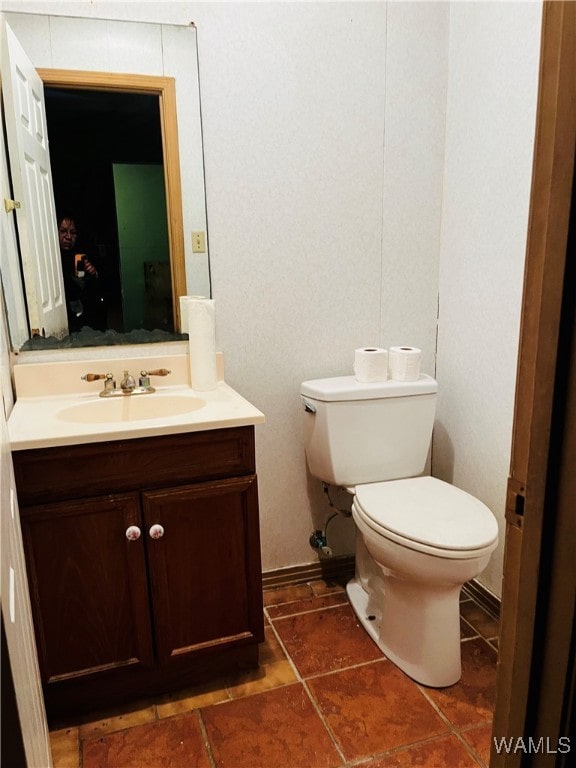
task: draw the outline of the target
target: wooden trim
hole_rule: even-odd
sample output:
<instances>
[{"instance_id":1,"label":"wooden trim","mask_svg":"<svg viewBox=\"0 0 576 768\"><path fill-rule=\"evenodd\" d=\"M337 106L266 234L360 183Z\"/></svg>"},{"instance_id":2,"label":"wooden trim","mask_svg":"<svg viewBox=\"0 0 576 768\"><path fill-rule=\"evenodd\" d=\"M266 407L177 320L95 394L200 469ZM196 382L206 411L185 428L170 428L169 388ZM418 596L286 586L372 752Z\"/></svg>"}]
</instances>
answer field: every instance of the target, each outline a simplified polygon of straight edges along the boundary
<instances>
[{"instance_id":1,"label":"wooden trim","mask_svg":"<svg viewBox=\"0 0 576 768\"><path fill-rule=\"evenodd\" d=\"M74 70L51 68L38 68L36 71L43 82L50 87L58 87L82 90L90 90L113 91L131 93L146 93L150 94L159 93L174 79L160 76L94 71Z\"/></svg>"},{"instance_id":2,"label":"wooden trim","mask_svg":"<svg viewBox=\"0 0 576 768\"><path fill-rule=\"evenodd\" d=\"M534 643L538 614L538 596L543 584L543 535L551 510L546 505L550 440L555 389L562 301L567 253L567 241L576 136L575 92L576 4L569 2L545 1L543 7L541 57L533 175L522 314L510 478L526 488L523 528L507 524L498 685L494 729L495 737L525 737L538 735L530 732L529 712L534 666L539 664ZM493 746L490 766L518 766L522 758L521 753L498 755Z\"/></svg>"},{"instance_id":3,"label":"wooden trim","mask_svg":"<svg viewBox=\"0 0 576 768\"><path fill-rule=\"evenodd\" d=\"M180 329L180 306L179 297L187 294L186 283L184 242L178 131L175 85L174 78L156 76L39 68L37 72L46 86L82 90L96 90L128 93L157 94L159 99L161 130L163 149L169 247L171 271L174 326L175 330Z\"/></svg>"},{"instance_id":4,"label":"wooden trim","mask_svg":"<svg viewBox=\"0 0 576 768\"><path fill-rule=\"evenodd\" d=\"M320 580L333 581L346 581L354 576L355 564L354 555L337 557L328 560L268 571L262 574L263 586L264 590L283 588Z\"/></svg>"},{"instance_id":5,"label":"wooden trim","mask_svg":"<svg viewBox=\"0 0 576 768\"><path fill-rule=\"evenodd\" d=\"M169 81L160 95L160 103L164 166L164 173L167 203L168 233L170 248L170 260L172 283L172 292L174 328L181 331L180 306L179 297L187 294L186 284L184 241L179 150L175 82L173 78L163 78Z\"/></svg>"}]
</instances>

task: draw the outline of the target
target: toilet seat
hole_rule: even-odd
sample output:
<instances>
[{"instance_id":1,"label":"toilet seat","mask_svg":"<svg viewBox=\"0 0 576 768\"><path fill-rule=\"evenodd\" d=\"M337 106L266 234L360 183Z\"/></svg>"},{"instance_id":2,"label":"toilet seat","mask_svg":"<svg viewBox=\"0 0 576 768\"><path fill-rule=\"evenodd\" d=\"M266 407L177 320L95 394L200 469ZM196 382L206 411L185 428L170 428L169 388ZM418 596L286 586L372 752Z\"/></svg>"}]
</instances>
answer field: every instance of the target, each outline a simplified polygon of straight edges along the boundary
<instances>
[{"instance_id":1,"label":"toilet seat","mask_svg":"<svg viewBox=\"0 0 576 768\"><path fill-rule=\"evenodd\" d=\"M353 510L375 532L406 547L442 557L455 559L476 557L495 548L498 537L498 526L494 515L482 502L459 488L432 477L417 477L356 486Z\"/></svg>"}]
</instances>

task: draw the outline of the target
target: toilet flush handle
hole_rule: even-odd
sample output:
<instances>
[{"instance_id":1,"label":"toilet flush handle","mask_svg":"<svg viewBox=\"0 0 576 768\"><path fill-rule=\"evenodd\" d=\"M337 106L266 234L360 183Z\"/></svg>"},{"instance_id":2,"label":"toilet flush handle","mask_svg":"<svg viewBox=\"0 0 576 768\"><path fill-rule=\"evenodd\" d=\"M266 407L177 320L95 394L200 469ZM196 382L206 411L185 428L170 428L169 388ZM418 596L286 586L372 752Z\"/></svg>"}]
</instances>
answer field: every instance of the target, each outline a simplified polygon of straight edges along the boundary
<instances>
[{"instance_id":1,"label":"toilet flush handle","mask_svg":"<svg viewBox=\"0 0 576 768\"><path fill-rule=\"evenodd\" d=\"M307 400L303 398L302 400L304 408L305 411L311 413L315 414L317 409L315 405Z\"/></svg>"}]
</instances>

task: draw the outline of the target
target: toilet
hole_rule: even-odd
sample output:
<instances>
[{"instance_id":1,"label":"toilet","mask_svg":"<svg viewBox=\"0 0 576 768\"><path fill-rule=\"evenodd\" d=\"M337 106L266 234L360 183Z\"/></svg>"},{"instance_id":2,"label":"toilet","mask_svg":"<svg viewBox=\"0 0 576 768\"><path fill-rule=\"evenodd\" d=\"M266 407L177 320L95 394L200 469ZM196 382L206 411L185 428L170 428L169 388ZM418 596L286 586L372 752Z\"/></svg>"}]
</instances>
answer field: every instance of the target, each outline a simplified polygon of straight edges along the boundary
<instances>
[{"instance_id":1,"label":"toilet","mask_svg":"<svg viewBox=\"0 0 576 768\"><path fill-rule=\"evenodd\" d=\"M301 385L306 459L311 474L323 482L345 488L353 495L352 515L356 525L356 557L355 576L347 585L348 596L358 619L386 656L409 676L427 687L453 686L461 676L459 598L462 585L485 569L498 542L498 526L494 515L482 502L464 491L441 480L424 475L436 411L437 381L422 373L416 381L406 382L390 380L374 383L359 383L352 375L307 381Z\"/></svg>"}]
</instances>

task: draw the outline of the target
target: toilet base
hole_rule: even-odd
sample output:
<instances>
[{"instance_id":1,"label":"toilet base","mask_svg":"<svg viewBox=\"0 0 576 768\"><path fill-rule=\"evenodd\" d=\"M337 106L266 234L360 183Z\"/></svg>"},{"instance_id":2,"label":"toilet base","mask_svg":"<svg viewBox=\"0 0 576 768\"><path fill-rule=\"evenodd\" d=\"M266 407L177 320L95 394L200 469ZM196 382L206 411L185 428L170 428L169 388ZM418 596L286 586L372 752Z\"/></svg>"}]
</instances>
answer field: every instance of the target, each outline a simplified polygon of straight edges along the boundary
<instances>
[{"instance_id":1,"label":"toilet base","mask_svg":"<svg viewBox=\"0 0 576 768\"><path fill-rule=\"evenodd\" d=\"M373 605L369 605L369 595L356 578L349 580L346 586L346 590L349 600L358 619L373 641L380 647L378 630L381 622L381 612Z\"/></svg>"},{"instance_id":2,"label":"toilet base","mask_svg":"<svg viewBox=\"0 0 576 768\"><path fill-rule=\"evenodd\" d=\"M459 597L460 588L454 588L434 596L415 593L407 582L397 579L384 578L385 589L379 594L370 594L363 587L358 576L348 582L346 589L350 602L357 617L364 628L388 659L415 681L429 687L446 687L457 683L461 676ZM404 594L408 590L411 594Z\"/></svg>"}]
</instances>

